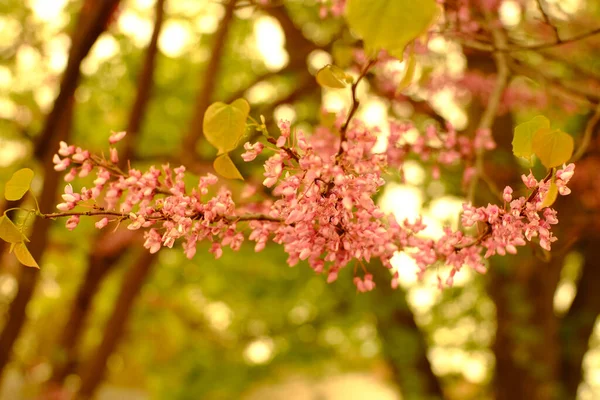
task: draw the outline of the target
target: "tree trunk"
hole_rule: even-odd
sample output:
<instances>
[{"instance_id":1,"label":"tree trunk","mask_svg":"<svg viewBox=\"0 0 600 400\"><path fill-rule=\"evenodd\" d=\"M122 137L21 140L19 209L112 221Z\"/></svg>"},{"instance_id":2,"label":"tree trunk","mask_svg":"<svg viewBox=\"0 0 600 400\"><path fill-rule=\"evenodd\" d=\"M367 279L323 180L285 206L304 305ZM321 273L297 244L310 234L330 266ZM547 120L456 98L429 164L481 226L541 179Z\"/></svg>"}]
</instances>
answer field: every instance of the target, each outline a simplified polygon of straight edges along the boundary
<instances>
[{"instance_id":1,"label":"tree trunk","mask_svg":"<svg viewBox=\"0 0 600 400\"><path fill-rule=\"evenodd\" d=\"M106 362L115 349L121 336L124 331L127 320L131 312L134 301L139 293L150 271L155 258L155 254L150 254L146 249L142 249L142 253L126 274L112 313L105 327L102 341L90 360L84 367L82 375L81 386L74 399L90 399L105 376L106 370Z\"/></svg>"},{"instance_id":2,"label":"tree trunk","mask_svg":"<svg viewBox=\"0 0 600 400\"><path fill-rule=\"evenodd\" d=\"M110 251L106 251L104 243L113 239L116 234L105 229L98 237L93 251L88 260L89 267L79 288L68 320L62 332L58 347L59 353L52 368L53 373L48 385L51 390L60 386L65 378L76 369L78 347L84 325L94 297L99 289L102 282L108 273L126 251L127 247L132 244L137 234L127 230L117 232L121 237L117 246ZM138 80L136 96L130 113L125 140L125 148L119 161L121 167L126 168L129 160L134 156L136 140L150 98L156 61L158 39L164 20L164 6L165 0L158 0L155 12L155 22L152 35Z\"/></svg>"}]
</instances>

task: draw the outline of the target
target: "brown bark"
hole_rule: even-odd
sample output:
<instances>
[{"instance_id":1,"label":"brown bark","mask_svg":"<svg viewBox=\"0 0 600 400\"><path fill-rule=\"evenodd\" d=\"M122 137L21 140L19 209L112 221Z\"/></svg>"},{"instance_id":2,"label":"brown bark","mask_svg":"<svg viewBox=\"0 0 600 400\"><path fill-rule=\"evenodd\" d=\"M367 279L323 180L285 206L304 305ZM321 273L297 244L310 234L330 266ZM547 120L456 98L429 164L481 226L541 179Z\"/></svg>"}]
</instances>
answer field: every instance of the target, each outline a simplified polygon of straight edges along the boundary
<instances>
[{"instance_id":1,"label":"brown bark","mask_svg":"<svg viewBox=\"0 0 600 400\"><path fill-rule=\"evenodd\" d=\"M97 239L94 247L88 259L88 268L76 295L68 320L61 334L58 346L58 353L53 366L53 373L49 383L49 387L59 387L65 378L76 369L78 348L87 316L90 310L93 299L100 287L101 283L138 235L128 230L117 231L118 239L114 238L115 234L109 230L104 230ZM150 98L156 61L158 39L164 20L164 6L165 0L159 0L156 5L154 29L146 53L138 81L136 96L130 112L124 151L120 159L120 164L123 168L127 166L127 162L134 156L136 141L147 107ZM116 245L106 246L106 242L117 240Z\"/></svg>"},{"instance_id":2,"label":"brown bark","mask_svg":"<svg viewBox=\"0 0 600 400\"><path fill-rule=\"evenodd\" d=\"M82 375L81 386L74 399L88 399L92 397L99 384L104 378L106 371L106 363L109 357L117 346L118 342L124 331L126 322L132 310L133 304L143 285L151 269L155 256L142 248L142 253L126 273L117 299L112 313L105 327L102 341L90 360L85 366Z\"/></svg>"}]
</instances>

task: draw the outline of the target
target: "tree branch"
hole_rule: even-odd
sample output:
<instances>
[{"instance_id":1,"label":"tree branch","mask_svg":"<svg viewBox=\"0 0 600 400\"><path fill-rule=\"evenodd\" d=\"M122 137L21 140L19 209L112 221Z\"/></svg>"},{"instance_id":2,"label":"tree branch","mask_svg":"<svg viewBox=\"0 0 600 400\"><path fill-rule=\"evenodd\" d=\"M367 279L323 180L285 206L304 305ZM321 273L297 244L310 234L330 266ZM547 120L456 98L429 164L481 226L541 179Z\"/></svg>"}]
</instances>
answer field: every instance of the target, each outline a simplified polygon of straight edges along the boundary
<instances>
[{"instance_id":1,"label":"tree branch","mask_svg":"<svg viewBox=\"0 0 600 400\"><path fill-rule=\"evenodd\" d=\"M494 53L494 60L496 65L497 73L495 85L478 125L476 130L475 135L482 131L491 129L499 107L504 91L508 85L509 71L506 57L502 52ZM480 176L484 174L484 149L481 147L476 150L475 173L470 184L467 197L469 202L473 203L476 189ZM493 42L496 47L503 47L506 43L506 37L502 27L493 27L492 32ZM487 20L491 19L488 15Z\"/></svg>"}]
</instances>

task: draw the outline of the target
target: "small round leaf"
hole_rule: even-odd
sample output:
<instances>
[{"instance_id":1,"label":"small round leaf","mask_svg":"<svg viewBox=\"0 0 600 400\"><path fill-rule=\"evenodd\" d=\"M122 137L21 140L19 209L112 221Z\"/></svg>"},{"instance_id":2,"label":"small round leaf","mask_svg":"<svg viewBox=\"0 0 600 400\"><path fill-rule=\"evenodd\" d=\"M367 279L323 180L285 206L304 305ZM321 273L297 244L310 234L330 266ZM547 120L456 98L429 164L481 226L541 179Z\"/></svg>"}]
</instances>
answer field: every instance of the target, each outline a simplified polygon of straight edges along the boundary
<instances>
[{"instance_id":1,"label":"small round leaf","mask_svg":"<svg viewBox=\"0 0 600 400\"><path fill-rule=\"evenodd\" d=\"M568 161L572 155L574 147L574 142L572 137L568 134L559 130L552 130L548 128L543 128L534 133L532 144L532 149L546 168L550 168L562 165Z\"/></svg>"},{"instance_id":2,"label":"small round leaf","mask_svg":"<svg viewBox=\"0 0 600 400\"><path fill-rule=\"evenodd\" d=\"M347 85L352 83L353 79L352 77L344 72L344 70L334 65L329 64L317 71L316 78L317 82L323 87L334 88L343 88L347 87Z\"/></svg>"},{"instance_id":3,"label":"small round leaf","mask_svg":"<svg viewBox=\"0 0 600 400\"><path fill-rule=\"evenodd\" d=\"M536 132L543 128L548 129L550 128L550 121L545 117L540 115L526 122L520 124L515 127L513 141L512 140L513 154L517 157L522 157L528 159L531 163L531 158L534 153L532 148L533 144L533 137Z\"/></svg>"},{"instance_id":4,"label":"small round leaf","mask_svg":"<svg viewBox=\"0 0 600 400\"><path fill-rule=\"evenodd\" d=\"M364 42L365 47L371 55L375 55L379 50L383 49L401 60L406 45L424 33L437 19L440 10L435 0L348 0L346 4L346 19L349 26Z\"/></svg>"}]
</instances>

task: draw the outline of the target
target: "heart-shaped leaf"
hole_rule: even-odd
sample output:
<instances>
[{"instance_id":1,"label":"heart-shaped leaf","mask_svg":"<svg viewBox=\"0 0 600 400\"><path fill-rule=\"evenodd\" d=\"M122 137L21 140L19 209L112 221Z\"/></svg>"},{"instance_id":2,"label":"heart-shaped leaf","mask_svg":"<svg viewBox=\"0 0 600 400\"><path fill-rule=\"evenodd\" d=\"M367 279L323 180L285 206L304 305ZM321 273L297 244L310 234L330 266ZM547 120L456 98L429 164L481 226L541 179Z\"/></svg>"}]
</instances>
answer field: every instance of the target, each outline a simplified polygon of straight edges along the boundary
<instances>
[{"instance_id":1,"label":"heart-shaped leaf","mask_svg":"<svg viewBox=\"0 0 600 400\"><path fill-rule=\"evenodd\" d=\"M14 223L4 214L0 219L0 239L1 239L9 243L16 243L24 241L28 239L22 234Z\"/></svg>"},{"instance_id":2,"label":"heart-shaped leaf","mask_svg":"<svg viewBox=\"0 0 600 400\"><path fill-rule=\"evenodd\" d=\"M545 117L540 115L526 122L520 124L515 127L513 141L512 140L513 154L518 157L522 157L528 159L531 163L531 158L534 154L533 147L533 135L539 130L544 128L549 130L550 126L550 121Z\"/></svg>"},{"instance_id":3,"label":"heart-shaped leaf","mask_svg":"<svg viewBox=\"0 0 600 400\"><path fill-rule=\"evenodd\" d=\"M5 186L5 196L6 200L13 201L21 199L30 188L30 185L34 175L34 173L31 169L27 168L23 168L15 172Z\"/></svg>"},{"instance_id":4,"label":"heart-shaped leaf","mask_svg":"<svg viewBox=\"0 0 600 400\"><path fill-rule=\"evenodd\" d=\"M532 145L532 149L545 167L548 168L559 166L568 161L572 155L574 147L574 142L572 137L568 134L560 130L552 130L549 128L543 128L536 131L533 137Z\"/></svg>"},{"instance_id":5,"label":"heart-shaped leaf","mask_svg":"<svg viewBox=\"0 0 600 400\"><path fill-rule=\"evenodd\" d=\"M250 109L249 103L244 99L238 99L230 104L226 104L221 102L217 102L209 106L204 116L203 127L204 135L211 144L218 149L219 154L223 154L233 150L238 146L245 132L246 126L246 122Z\"/></svg>"},{"instance_id":6,"label":"heart-shaped leaf","mask_svg":"<svg viewBox=\"0 0 600 400\"><path fill-rule=\"evenodd\" d=\"M37 268L39 269L39 266L23 242L15 243L13 250L14 254L21 263L26 266Z\"/></svg>"},{"instance_id":7,"label":"heart-shaped leaf","mask_svg":"<svg viewBox=\"0 0 600 400\"><path fill-rule=\"evenodd\" d=\"M220 155L214 160L213 165L214 168L217 173L225 178L230 179L237 179L244 180L243 177L227 153Z\"/></svg>"},{"instance_id":8,"label":"heart-shaped leaf","mask_svg":"<svg viewBox=\"0 0 600 400\"><path fill-rule=\"evenodd\" d=\"M323 87L334 88L345 88L349 84L351 84L353 80L352 76L345 73L344 70L334 65L329 64L317 71L316 78L317 82Z\"/></svg>"},{"instance_id":9,"label":"heart-shaped leaf","mask_svg":"<svg viewBox=\"0 0 600 400\"><path fill-rule=\"evenodd\" d=\"M402 60L404 50L407 44L423 34L435 21L439 14L439 8L434 0L348 0L346 4L346 18L348 25L364 42L365 48L370 56L374 56L382 49Z\"/></svg>"}]
</instances>

